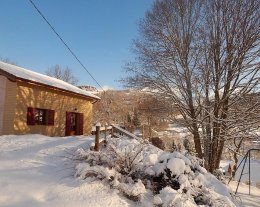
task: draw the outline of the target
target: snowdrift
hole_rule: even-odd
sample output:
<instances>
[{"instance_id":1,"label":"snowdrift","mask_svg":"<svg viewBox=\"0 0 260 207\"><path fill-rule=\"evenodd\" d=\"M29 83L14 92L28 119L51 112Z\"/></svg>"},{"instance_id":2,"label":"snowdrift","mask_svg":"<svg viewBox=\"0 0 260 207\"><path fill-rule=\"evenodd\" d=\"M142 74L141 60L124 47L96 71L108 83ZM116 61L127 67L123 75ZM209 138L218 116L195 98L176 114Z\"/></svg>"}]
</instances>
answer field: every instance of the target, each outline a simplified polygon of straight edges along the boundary
<instances>
[{"instance_id":1,"label":"snowdrift","mask_svg":"<svg viewBox=\"0 0 260 207\"><path fill-rule=\"evenodd\" d=\"M193 207L201 206L224 207L229 207L236 206L232 199L229 189L215 177L204 169L200 164L200 160L193 156L176 152L171 153L163 151L147 143L140 143L138 140L120 139L113 138L108 140L106 144L102 148L100 152L92 151L88 149L85 150L81 148L77 150L76 155L81 161L76 167L76 172L75 176L84 179L91 177L101 180L112 188L117 189L119 193L134 201L139 202L136 206L157 206L168 207L172 206L177 207L182 207L186 206Z\"/></svg>"}]
</instances>

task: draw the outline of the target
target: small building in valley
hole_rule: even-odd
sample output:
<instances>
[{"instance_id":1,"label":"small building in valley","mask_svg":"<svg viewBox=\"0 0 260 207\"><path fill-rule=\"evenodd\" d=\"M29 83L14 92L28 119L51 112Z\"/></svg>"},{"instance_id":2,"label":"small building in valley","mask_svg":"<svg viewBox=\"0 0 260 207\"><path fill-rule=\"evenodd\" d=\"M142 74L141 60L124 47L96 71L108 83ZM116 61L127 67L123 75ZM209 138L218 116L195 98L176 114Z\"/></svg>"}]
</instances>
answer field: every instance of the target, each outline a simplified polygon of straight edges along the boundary
<instances>
[{"instance_id":1,"label":"small building in valley","mask_svg":"<svg viewBox=\"0 0 260 207\"><path fill-rule=\"evenodd\" d=\"M17 134L41 134L49 136L64 136L90 134L92 125L92 105L101 98L61 80L38 73L16 66L6 63L0 61L0 135Z\"/></svg>"}]
</instances>

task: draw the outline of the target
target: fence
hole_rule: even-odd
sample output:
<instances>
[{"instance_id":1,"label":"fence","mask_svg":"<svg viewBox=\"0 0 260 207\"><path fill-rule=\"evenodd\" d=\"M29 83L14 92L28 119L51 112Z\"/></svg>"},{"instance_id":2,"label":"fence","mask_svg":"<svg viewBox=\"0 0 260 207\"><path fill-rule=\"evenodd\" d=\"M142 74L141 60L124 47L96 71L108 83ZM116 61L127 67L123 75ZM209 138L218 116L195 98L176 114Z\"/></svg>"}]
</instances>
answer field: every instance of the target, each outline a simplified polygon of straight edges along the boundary
<instances>
[{"instance_id":1,"label":"fence","mask_svg":"<svg viewBox=\"0 0 260 207\"><path fill-rule=\"evenodd\" d=\"M101 127L100 124L98 124L94 127L92 127L92 135L95 135L95 145L94 150L99 151L99 147L100 143L99 139L100 137L100 133L104 133L105 134L105 138L104 142L106 142L107 135L111 135L111 137L117 137L117 138L123 135L124 136L126 136L131 139L140 139L140 138L129 132L118 125L112 124L111 126L107 126Z\"/></svg>"}]
</instances>

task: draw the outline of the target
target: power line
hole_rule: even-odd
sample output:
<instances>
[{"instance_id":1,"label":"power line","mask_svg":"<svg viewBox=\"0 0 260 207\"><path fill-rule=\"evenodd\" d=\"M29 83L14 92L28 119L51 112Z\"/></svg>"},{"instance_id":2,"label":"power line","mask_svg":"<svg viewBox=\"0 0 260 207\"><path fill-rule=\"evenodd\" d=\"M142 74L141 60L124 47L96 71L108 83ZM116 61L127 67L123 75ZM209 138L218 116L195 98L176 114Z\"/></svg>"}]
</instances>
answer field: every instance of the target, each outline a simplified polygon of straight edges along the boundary
<instances>
[{"instance_id":1,"label":"power line","mask_svg":"<svg viewBox=\"0 0 260 207\"><path fill-rule=\"evenodd\" d=\"M68 45L63 39L57 32L55 29L46 18L43 14L37 7L32 0L29 0L29 1L40 15L42 17L52 30L57 36L69 51L78 62L83 68L97 84L101 89L105 92L101 85L98 82L88 70L84 65L79 59L76 55Z\"/></svg>"}]
</instances>

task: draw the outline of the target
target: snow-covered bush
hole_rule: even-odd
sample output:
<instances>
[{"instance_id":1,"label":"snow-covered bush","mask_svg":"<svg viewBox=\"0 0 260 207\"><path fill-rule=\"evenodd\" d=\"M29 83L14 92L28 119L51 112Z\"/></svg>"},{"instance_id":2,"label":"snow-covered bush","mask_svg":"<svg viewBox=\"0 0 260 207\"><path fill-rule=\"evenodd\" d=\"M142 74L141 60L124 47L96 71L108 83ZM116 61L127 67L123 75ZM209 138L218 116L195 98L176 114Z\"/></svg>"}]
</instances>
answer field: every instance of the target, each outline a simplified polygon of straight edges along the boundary
<instances>
[{"instance_id":1,"label":"snow-covered bush","mask_svg":"<svg viewBox=\"0 0 260 207\"><path fill-rule=\"evenodd\" d=\"M145 192L146 194L146 190L144 185L141 180L136 181L138 182L131 184L133 183L121 183L116 187L123 192L125 196L132 200L136 201L140 200L140 199Z\"/></svg>"},{"instance_id":2,"label":"snow-covered bush","mask_svg":"<svg viewBox=\"0 0 260 207\"><path fill-rule=\"evenodd\" d=\"M201 160L193 156L186 154L182 154L178 152L165 152L147 143L141 143L136 140L122 139L109 139L106 147L99 152L88 150L79 149L76 154L83 162L76 167L76 175L82 179L89 177L94 177L98 179L106 181L112 187L117 189L127 197L135 201L143 199L144 195L148 195L152 194L154 197L151 202L155 206L170 207L187 206L191 207L200 205L216 207L231 207L236 205L232 201L228 188L215 177L206 171L200 164Z\"/></svg>"},{"instance_id":3,"label":"snow-covered bush","mask_svg":"<svg viewBox=\"0 0 260 207\"><path fill-rule=\"evenodd\" d=\"M128 140L110 139L105 148L98 152L90 150L83 150L82 148L77 150L77 155L78 159L85 163L77 164L76 169L76 173L75 175L83 179L87 177L95 177L99 179L108 181L112 187L119 189L125 196L133 200L139 200L146 191L145 187L141 180L137 180L142 177L143 166L144 165L140 164L143 160L144 155L146 157L147 149L151 148L151 145L147 144L141 144L135 140ZM154 148L154 153L158 153L159 149ZM152 160L147 160L148 163L152 162Z\"/></svg>"},{"instance_id":4,"label":"snow-covered bush","mask_svg":"<svg viewBox=\"0 0 260 207\"><path fill-rule=\"evenodd\" d=\"M215 170L213 174L216 178L222 182L222 183L227 184L227 176L225 176L222 169L219 169Z\"/></svg>"}]
</instances>

